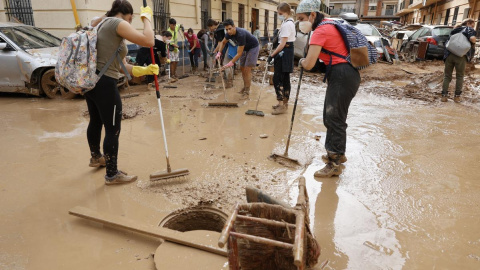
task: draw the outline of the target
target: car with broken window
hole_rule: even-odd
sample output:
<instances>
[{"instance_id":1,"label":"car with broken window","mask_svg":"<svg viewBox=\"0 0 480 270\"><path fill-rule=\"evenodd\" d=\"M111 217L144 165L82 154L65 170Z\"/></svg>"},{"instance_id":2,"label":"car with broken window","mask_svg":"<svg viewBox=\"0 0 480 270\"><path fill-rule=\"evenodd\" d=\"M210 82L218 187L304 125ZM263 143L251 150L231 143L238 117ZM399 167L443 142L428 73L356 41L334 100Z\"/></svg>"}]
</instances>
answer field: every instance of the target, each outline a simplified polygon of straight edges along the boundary
<instances>
[{"instance_id":1,"label":"car with broken window","mask_svg":"<svg viewBox=\"0 0 480 270\"><path fill-rule=\"evenodd\" d=\"M33 26L17 23L10 23L0 22L0 92L8 92L25 93L38 96L43 94L50 98L62 98L67 99L74 98L76 95L56 82L55 77L55 67L60 43L60 39L41 29ZM124 76L119 81L118 85L121 86L127 82Z\"/></svg>"},{"instance_id":2,"label":"car with broken window","mask_svg":"<svg viewBox=\"0 0 480 270\"><path fill-rule=\"evenodd\" d=\"M421 28L414 32L402 46L401 48L401 52L406 52L416 44L420 44L422 42L427 42L428 44L426 54L426 58L429 59L431 58L442 59L444 55L445 46L450 34L453 29L453 26L437 25L425 25L421 27Z\"/></svg>"}]
</instances>

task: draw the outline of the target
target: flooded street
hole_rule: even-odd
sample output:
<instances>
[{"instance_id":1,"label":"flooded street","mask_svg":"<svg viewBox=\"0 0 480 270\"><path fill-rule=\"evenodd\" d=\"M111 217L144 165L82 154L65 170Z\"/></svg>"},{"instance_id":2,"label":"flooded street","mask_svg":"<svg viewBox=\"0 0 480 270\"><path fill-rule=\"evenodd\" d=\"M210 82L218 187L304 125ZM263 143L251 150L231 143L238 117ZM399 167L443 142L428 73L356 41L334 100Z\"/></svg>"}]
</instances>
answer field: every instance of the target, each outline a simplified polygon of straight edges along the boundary
<instances>
[{"instance_id":1,"label":"flooded street","mask_svg":"<svg viewBox=\"0 0 480 270\"><path fill-rule=\"evenodd\" d=\"M173 169L189 168L189 177L151 183L149 174L167 168L155 93L143 85L131 87L139 96L123 100L125 110L136 110L132 118L122 121L118 168L139 176L137 183L121 186L104 186L104 169L88 168L89 151L86 139L88 120L85 101L81 99L59 101L21 96L1 95L0 100L1 170L0 193L0 269L220 269L227 269L218 256L210 260L206 252L189 252L186 248L170 243L161 244L161 240L107 227L68 215L68 211L75 206L83 206L97 211L127 218L141 224L156 227L164 217L175 210L191 206L208 205L229 213L236 202L246 203L245 186L254 186L291 205L295 204L298 193L296 178L301 175L306 176L310 205L311 227L322 249L317 269L363 269L480 269L480 259L480 120L478 74L465 92L466 101L460 104L439 102L438 72L443 67L427 68L420 66L407 71L426 70L421 74L388 78L388 65L377 64L376 68L387 76L383 80L368 69L361 75L365 79L349 110L347 136L347 161L341 177L315 180L312 174L323 166L325 131L322 116L325 87L320 78L309 74L302 84L289 154L300 161L301 167L285 167L266 158L273 152L284 153L297 81L292 79L291 105L288 114L271 116L271 107L275 102L274 87L255 85L249 101L239 101L239 108L207 108L207 102L223 102L222 90L204 91L204 78L193 76L179 81L178 89L161 89L170 158ZM266 117L247 116L244 111L255 108L259 90L264 91L258 108ZM228 88L229 102L237 102L240 95ZM426 93L414 92L413 86L430 91ZM159 259L163 247L166 253ZM398 89L412 89L408 93ZM241 78L236 78L237 89Z\"/></svg>"}]
</instances>

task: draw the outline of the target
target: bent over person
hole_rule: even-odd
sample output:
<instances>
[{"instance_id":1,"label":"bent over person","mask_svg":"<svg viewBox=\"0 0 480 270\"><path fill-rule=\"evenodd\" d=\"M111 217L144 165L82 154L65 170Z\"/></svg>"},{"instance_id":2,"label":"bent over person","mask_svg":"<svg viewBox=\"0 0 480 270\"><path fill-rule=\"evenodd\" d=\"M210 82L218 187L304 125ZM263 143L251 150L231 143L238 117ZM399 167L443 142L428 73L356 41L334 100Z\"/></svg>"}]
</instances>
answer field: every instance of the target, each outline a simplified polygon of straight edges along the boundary
<instances>
[{"instance_id":1,"label":"bent over person","mask_svg":"<svg viewBox=\"0 0 480 270\"><path fill-rule=\"evenodd\" d=\"M244 98L248 98L249 94L252 77L252 68L256 66L260 48L258 40L249 32L242 28L235 27L233 20L228 19L223 22L227 33L217 49L216 59L220 59L222 55L222 50L227 43L232 41L234 46L238 46L237 53L230 62L223 67L224 69L233 67L235 62L240 59L240 66L242 73L242 77L244 82L244 86L240 92L242 93Z\"/></svg>"},{"instance_id":2,"label":"bent over person","mask_svg":"<svg viewBox=\"0 0 480 270\"><path fill-rule=\"evenodd\" d=\"M327 129L326 135L325 146L327 154L322 157L326 164L323 168L314 174L315 177L328 177L340 175L343 171L339 164L346 162L345 151L346 151L347 127L346 121L349 107L351 102L358 90L361 80L359 72L349 63L343 58L327 54L322 52L322 48L340 55L347 56L348 52L341 34L333 24L319 25L325 18L324 14L320 12L320 2L317 0L304 0L297 6L297 18L299 21L300 32L307 33L314 31L311 35L310 44L306 58L299 61L299 65L307 70L311 70L320 59L327 65L331 64L331 69L326 73L327 81L327 87L325 97L323 113L323 118L324 124Z\"/></svg>"},{"instance_id":3,"label":"bent over person","mask_svg":"<svg viewBox=\"0 0 480 270\"><path fill-rule=\"evenodd\" d=\"M118 153L122 114L122 103L117 85L122 64L130 74L137 77L147 75L158 74L158 65L151 65L144 67L128 65L125 60L121 64L116 58L92 90L85 93L85 97L90 117L87 133L87 138L91 153L90 167L100 167L106 166L105 184L108 185L132 182L136 180L137 176L129 175L117 168ZM141 17L144 24L144 30L142 34L131 26L133 15L133 8L127 0L114 0L111 9L99 26L97 36L97 74L103 69L110 58L120 47L120 58L124 59L127 54L127 49L124 39L148 48L154 46L154 33L151 26L152 11L150 7L141 8ZM103 144L104 155L101 154L100 147L102 128L105 127L105 136Z\"/></svg>"}]
</instances>

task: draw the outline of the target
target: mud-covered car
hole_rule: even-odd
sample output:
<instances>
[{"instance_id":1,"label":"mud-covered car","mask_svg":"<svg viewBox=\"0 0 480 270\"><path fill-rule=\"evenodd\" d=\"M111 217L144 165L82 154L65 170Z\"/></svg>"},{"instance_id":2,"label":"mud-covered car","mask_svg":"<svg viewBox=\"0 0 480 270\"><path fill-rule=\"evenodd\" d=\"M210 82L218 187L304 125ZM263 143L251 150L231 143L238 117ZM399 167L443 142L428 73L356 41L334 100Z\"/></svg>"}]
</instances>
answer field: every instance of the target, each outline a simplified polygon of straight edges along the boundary
<instances>
[{"instance_id":1,"label":"mud-covered car","mask_svg":"<svg viewBox=\"0 0 480 270\"><path fill-rule=\"evenodd\" d=\"M58 84L55 79L55 67L57 60L58 51L61 40L45 31L36 27L17 23L8 23L0 22L0 92L10 92L25 93L33 95L39 95L44 94L50 98L63 98L67 99L75 97L75 94ZM126 83L125 76L117 84L120 86Z\"/></svg>"}]
</instances>

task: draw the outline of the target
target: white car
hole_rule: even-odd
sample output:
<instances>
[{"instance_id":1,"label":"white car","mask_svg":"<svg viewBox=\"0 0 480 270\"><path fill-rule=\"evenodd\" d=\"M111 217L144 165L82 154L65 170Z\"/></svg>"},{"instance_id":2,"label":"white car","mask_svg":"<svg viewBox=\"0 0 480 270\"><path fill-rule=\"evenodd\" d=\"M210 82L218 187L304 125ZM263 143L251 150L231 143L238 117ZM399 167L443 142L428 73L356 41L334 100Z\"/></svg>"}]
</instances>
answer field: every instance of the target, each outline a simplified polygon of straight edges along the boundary
<instances>
[{"instance_id":1,"label":"white car","mask_svg":"<svg viewBox=\"0 0 480 270\"><path fill-rule=\"evenodd\" d=\"M372 45L374 45L376 49L379 56L380 57L382 57L383 53L384 53L382 43L382 41L384 46L386 45L391 46L390 41L382 36L380 32L373 25L364 23L358 23L353 26L355 27L361 31L362 33Z\"/></svg>"},{"instance_id":2,"label":"white car","mask_svg":"<svg viewBox=\"0 0 480 270\"><path fill-rule=\"evenodd\" d=\"M77 96L58 84L55 79L55 67L57 60L58 51L61 40L45 31L33 26L16 23L0 23L0 92L8 92L25 93L33 95L39 95L44 94L50 98L60 98L69 99ZM118 82L119 87L127 83L124 75Z\"/></svg>"}]
</instances>

